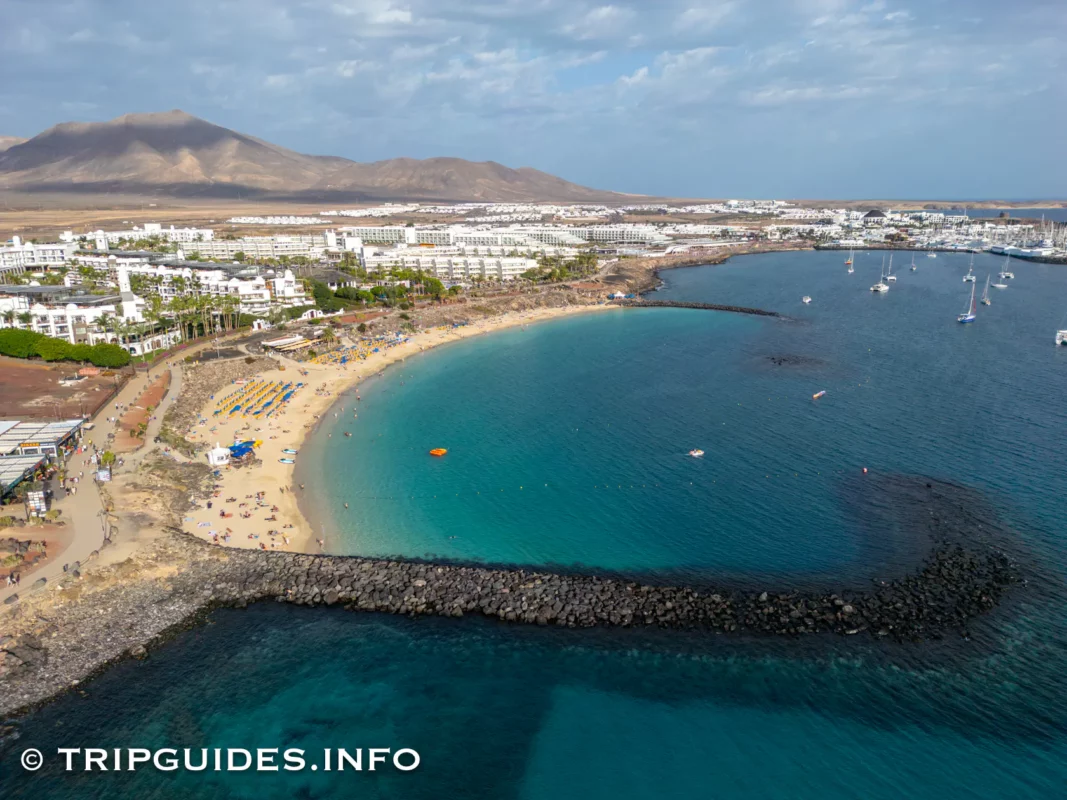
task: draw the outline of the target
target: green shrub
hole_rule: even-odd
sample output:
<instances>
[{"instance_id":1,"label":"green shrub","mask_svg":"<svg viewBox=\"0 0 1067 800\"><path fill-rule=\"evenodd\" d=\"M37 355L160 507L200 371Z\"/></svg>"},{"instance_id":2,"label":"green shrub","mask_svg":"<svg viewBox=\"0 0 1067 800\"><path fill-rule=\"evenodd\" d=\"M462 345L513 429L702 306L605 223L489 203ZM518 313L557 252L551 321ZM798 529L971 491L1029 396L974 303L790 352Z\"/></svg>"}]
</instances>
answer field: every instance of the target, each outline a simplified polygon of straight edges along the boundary
<instances>
[{"instance_id":1,"label":"green shrub","mask_svg":"<svg viewBox=\"0 0 1067 800\"><path fill-rule=\"evenodd\" d=\"M19 329L0 329L0 354L17 358L29 358L37 356L48 362L68 360L75 361L89 361L96 366L111 368L124 367L130 363L130 354L122 347L112 344L98 344L91 347L83 344L73 345L64 340L46 336L36 332Z\"/></svg>"},{"instance_id":2,"label":"green shrub","mask_svg":"<svg viewBox=\"0 0 1067 800\"><path fill-rule=\"evenodd\" d=\"M10 516L0 516L0 528L14 527L16 521L14 517Z\"/></svg>"}]
</instances>

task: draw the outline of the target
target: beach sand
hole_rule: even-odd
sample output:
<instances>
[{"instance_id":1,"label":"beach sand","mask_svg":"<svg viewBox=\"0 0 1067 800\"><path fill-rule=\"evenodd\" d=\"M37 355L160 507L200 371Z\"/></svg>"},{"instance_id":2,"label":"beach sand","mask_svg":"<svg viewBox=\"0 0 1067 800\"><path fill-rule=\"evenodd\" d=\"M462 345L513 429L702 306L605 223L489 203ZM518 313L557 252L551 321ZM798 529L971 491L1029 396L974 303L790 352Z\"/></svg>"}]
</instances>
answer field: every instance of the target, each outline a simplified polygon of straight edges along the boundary
<instances>
[{"instance_id":1,"label":"beach sand","mask_svg":"<svg viewBox=\"0 0 1067 800\"><path fill-rule=\"evenodd\" d=\"M442 344L510 327L611 308L593 305L538 309L509 313L456 328L436 328L411 335L407 342L343 365L285 362L285 368L260 373L255 380L304 383L282 410L266 421L254 421L239 415L221 422L211 418L218 402L237 387L225 387L199 413L211 422L195 426L187 439L213 447L218 443L225 447L237 440L262 440L255 453L262 462L254 466L222 468L218 494L212 501L212 508L192 509L181 522L184 531L211 542L215 531L222 545L302 552L319 552L329 549L329 541L323 546L298 508L299 486L292 486L294 465L280 463L284 449L298 450L321 416L331 412L338 396L393 363ZM257 504L256 494L263 491L262 504ZM221 518L222 511L233 516ZM353 410L345 404L345 414ZM229 532L229 541L222 539Z\"/></svg>"}]
</instances>

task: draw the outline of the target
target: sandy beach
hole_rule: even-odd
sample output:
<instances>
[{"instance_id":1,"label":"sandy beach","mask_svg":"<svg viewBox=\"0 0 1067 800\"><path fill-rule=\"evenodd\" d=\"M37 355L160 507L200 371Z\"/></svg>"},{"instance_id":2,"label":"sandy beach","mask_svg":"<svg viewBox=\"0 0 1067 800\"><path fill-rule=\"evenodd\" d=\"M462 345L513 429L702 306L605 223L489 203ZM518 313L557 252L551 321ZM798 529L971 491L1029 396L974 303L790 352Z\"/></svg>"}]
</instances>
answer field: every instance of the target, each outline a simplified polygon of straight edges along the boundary
<instances>
[{"instance_id":1,"label":"sandy beach","mask_svg":"<svg viewBox=\"0 0 1067 800\"><path fill-rule=\"evenodd\" d=\"M222 398L241 387L224 388L199 412L202 419L187 436L188 440L214 447L216 443L227 446L238 440L258 440L263 443L255 451L261 463L251 466L222 468L211 507L193 509L182 519L183 530L202 539L231 547L308 552L329 550L329 541L323 546L298 507L300 487L292 485L295 466L278 461L289 456L283 450L298 450L324 413L357 413L347 405L333 409L339 395L398 361L437 346L502 329L611 308L593 305L539 309L511 313L457 327L440 327L412 334L406 342L370 354L366 359L345 364L296 363L283 358L284 367L260 373L255 380L283 383L300 381L304 384L281 410L265 421L252 420L239 414L213 416Z\"/></svg>"}]
</instances>

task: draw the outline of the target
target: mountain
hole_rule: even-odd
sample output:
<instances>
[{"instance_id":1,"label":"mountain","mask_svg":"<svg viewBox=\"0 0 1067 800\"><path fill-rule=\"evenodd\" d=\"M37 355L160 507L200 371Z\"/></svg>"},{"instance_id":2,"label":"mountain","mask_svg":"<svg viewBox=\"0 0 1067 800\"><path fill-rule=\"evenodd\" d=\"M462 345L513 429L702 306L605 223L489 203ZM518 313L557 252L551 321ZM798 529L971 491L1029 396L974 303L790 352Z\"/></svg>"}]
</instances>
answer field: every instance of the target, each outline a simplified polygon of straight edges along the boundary
<instances>
[{"instance_id":1,"label":"mountain","mask_svg":"<svg viewBox=\"0 0 1067 800\"><path fill-rule=\"evenodd\" d=\"M401 158L364 164L342 158L301 154L175 110L169 112L129 114L104 123L61 123L28 140L14 140L5 150L0 139L0 188L21 192L121 193L160 196L246 197L315 200L339 200L606 201L626 199L625 195L585 188L531 168L514 169L492 162L472 162L454 158L409 159Z\"/></svg>"},{"instance_id":2,"label":"mountain","mask_svg":"<svg viewBox=\"0 0 1067 800\"><path fill-rule=\"evenodd\" d=\"M28 141L25 139L20 137L8 136L0 136L0 152L2 152L13 146Z\"/></svg>"}]
</instances>

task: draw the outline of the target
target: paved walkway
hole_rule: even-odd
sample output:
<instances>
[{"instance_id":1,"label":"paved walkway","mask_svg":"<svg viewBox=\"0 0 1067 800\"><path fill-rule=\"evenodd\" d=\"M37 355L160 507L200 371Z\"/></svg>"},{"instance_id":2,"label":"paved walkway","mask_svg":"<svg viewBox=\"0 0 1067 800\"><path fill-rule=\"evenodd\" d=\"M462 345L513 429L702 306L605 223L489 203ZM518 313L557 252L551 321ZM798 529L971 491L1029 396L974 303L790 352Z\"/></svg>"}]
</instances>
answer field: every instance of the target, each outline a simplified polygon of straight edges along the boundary
<instances>
[{"instance_id":1,"label":"paved walkway","mask_svg":"<svg viewBox=\"0 0 1067 800\"><path fill-rule=\"evenodd\" d=\"M99 549L103 542L106 522L103 518L103 507L99 491L91 476L93 470L81 464L81 456L74 454L68 461L68 473L84 472L77 495L68 496L54 503L53 507L61 509L61 519L75 528L70 545L51 562L30 572L23 573L19 588L0 585L0 605L12 594L26 595L42 577L50 583L64 574L64 564L71 568L76 561L85 564L92 552ZM160 432L164 413L181 393L182 373L180 361L200 347L184 351L152 369L149 374L137 373L110 402L93 416L94 429L85 433L85 438L91 440L102 449L106 449L106 435L115 430L115 424L106 420L116 415L115 405L133 405L149 385L170 368L171 382L167 394L149 424L144 445L136 452L124 455L124 465L113 470L117 475L135 470L148 453L159 447L152 442ZM20 538L32 538L32 528L24 528L19 531Z\"/></svg>"}]
</instances>

